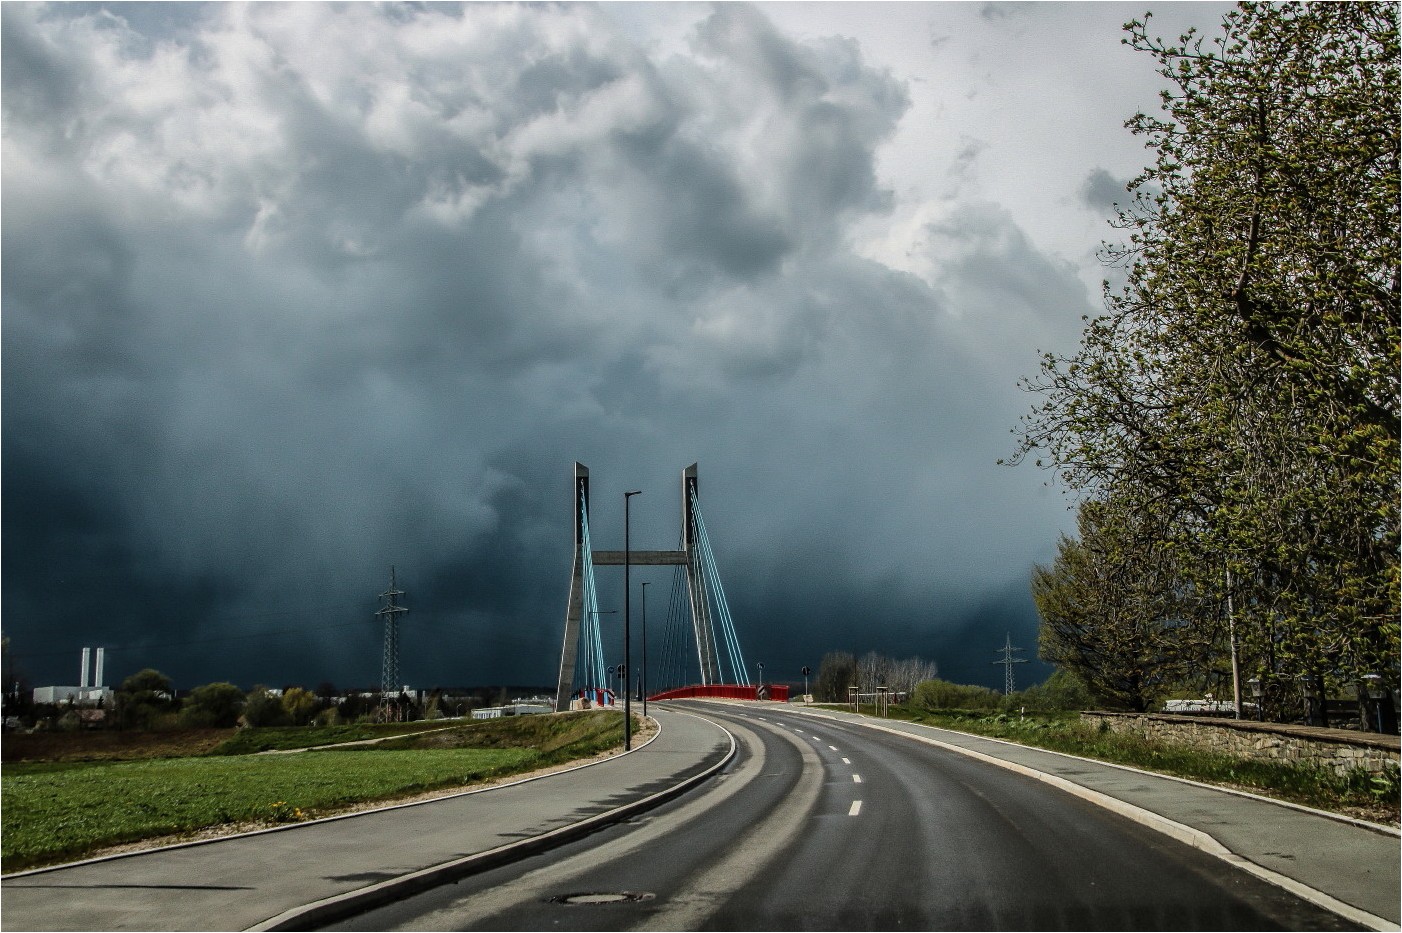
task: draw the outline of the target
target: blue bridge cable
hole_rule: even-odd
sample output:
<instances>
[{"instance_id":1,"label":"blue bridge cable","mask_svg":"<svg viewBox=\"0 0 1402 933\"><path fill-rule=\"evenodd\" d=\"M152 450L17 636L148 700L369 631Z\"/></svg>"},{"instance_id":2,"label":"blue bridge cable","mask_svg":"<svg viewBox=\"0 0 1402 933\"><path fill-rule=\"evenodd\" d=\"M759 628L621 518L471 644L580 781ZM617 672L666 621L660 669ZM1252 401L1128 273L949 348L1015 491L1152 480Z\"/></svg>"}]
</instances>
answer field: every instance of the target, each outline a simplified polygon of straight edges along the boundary
<instances>
[{"instance_id":1,"label":"blue bridge cable","mask_svg":"<svg viewBox=\"0 0 1402 933\"><path fill-rule=\"evenodd\" d=\"M683 627L686 623L678 598L679 576L683 575L680 568L674 568L672 587L669 597L664 636L663 648L657 684L670 688L684 685L684 634ZM684 576L680 585L684 585Z\"/></svg>"},{"instance_id":2,"label":"blue bridge cable","mask_svg":"<svg viewBox=\"0 0 1402 933\"><path fill-rule=\"evenodd\" d=\"M711 606L710 590L702 548L702 540L699 533L695 537L696 545L693 551L692 560L696 583L696 604L695 611L699 618L699 628L709 640L710 655L712 659L712 672L703 671L703 680L713 672L717 683L725 683L724 671Z\"/></svg>"},{"instance_id":3,"label":"blue bridge cable","mask_svg":"<svg viewBox=\"0 0 1402 933\"><path fill-rule=\"evenodd\" d=\"M714 571L713 556L710 551L708 537L705 531L703 518L700 513L697 498L694 494L692 500L698 566L710 604L709 592L717 592L716 600L719 610L720 636L725 642L726 652L722 654L719 643L715 645L716 668L722 683L725 682L724 661L729 660L733 680L740 682L735 676L735 664L732 655L731 641L724 627L724 590L716 591L717 580ZM712 624L708 627L715 639L716 634L716 613L708 612L709 620Z\"/></svg>"},{"instance_id":4,"label":"blue bridge cable","mask_svg":"<svg viewBox=\"0 0 1402 933\"><path fill-rule=\"evenodd\" d=\"M690 676L692 665L692 627L685 568L677 565L674 569L668 614L668 646L665 658L666 672L671 687L683 687L697 680Z\"/></svg>"},{"instance_id":5,"label":"blue bridge cable","mask_svg":"<svg viewBox=\"0 0 1402 933\"><path fill-rule=\"evenodd\" d=\"M715 683L726 683L721 668L721 649L715 640L715 625L711 619L711 601L705 576L705 562L701 557L701 537L694 535L695 545L691 551L691 572L694 581L693 608L697 630L697 638L707 638L705 645L711 658L711 668L707 669L702 666L701 683L713 682L707 678L715 678ZM701 650L701 645L697 644L697 655ZM697 661L703 663L702 658L698 657Z\"/></svg>"},{"instance_id":6,"label":"blue bridge cable","mask_svg":"<svg viewBox=\"0 0 1402 933\"><path fill-rule=\"evenodd\" d=\"M724 639L727 645L731 669L735 683L749 685L750 681L735 627L724 591L696 496L693 491L692 496L692 509L697 530L701 554L707 577L715 594Z\"/></svg>"},{"instance_id":7,"label":"blue bridge cable","mask_svg":"<svg viewBox=\"0 0 1402 933\"><path fill-rule=\"evenodd\" d=\"M576 680L579 687L585 689L608 687L603 659L597 596L593 567L591 541L588 520L587 502L582 495L580 501L583 573L582 611L584 618L580 631L580 648L576 670Z\"/></svg>"},{"instance_id":8,"label":"blue bridge cable","mask_svg":"<svg viewBox=\"0 0 1402 933\"><path fill-rule=\"evenodd\" d=\"M704 525L695 507L699 505L693 495L693 512L696 544L695 557L699 596L699 606L703 619L703 630L709 634L712 659L717 682L722 684L726 682L724 663L725 657L721 650L721 644L717 639L717 628L711 604L713 587L710 580L709 566L706 560L707 542L704 533ZM732 661L732 681L734 666ZM724 631L719 634L724 638Z\"/></svg>"},{"instance_id":9,"label":"blue bridge cable","mask_svg":"<svg viewBox=\"0 0 1402 933\"><path fill-rule=\"evenodd\" d=\"M585 585L587 597L587 606L591 621L590 628L593 646L593 657L592 686L602 688L609 687L605 665L597 589L592 558L592 543L589 537L587 514L584 521L584 532L586 540L586 558Z\"/></svg>"}]
</instances>

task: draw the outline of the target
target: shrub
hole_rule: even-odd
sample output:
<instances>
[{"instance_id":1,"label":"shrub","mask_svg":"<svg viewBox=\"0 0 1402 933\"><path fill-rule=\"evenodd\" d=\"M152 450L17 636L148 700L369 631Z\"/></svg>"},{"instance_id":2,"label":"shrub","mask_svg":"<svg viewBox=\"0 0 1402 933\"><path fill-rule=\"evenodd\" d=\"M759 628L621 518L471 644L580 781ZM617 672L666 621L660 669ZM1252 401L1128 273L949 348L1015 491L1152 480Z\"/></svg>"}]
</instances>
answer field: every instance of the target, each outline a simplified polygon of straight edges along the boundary
<instances>
[{"instance_id":1,"label":"shrub","mask_svg":"<svg viewBox=\"0 0 1402 933\"><path fill-rule=\"evenodd\" d=\"M225 728L235 726L245 703L244 694L237 686L224 682L217 682L194 688L186 699L180 713L180 725L193 728Z\"/></svg>"},{"instance_id":2,"label":"shrub","mask_svg":"<svg viewBox=\"0 0 1402 933\"><path fill-rule=\"evenodd\" d=\"M957 684L939 679L925 680L916 686L913 699L916 705L927 710L950 709L969 709L994 710L1000 708L1001 696L987 687Z\"/></svg>"},{"instance_id":3,"label":"shrub","mask_svg":"<svg viewBox=\"0 0 1402 933\"><path fill-rule=\"evenodd\" d=\"M316 713L318 700L312 693L300 687L290 687L284 693L281 699L282 708L292 725L306 725Z\"/></svg>"},{"instance_id":4,"label":"shrub","mask_svg":"<svg viewBox=\"0 0 1402 933\"><path fill-rule=\"evenodd\" d=\"M287 724L288 718L279 697L269 693L265 687L257 686L247 695L243 716L245 723L252 727L278 726Z\"/></svg>"}]
</instances>

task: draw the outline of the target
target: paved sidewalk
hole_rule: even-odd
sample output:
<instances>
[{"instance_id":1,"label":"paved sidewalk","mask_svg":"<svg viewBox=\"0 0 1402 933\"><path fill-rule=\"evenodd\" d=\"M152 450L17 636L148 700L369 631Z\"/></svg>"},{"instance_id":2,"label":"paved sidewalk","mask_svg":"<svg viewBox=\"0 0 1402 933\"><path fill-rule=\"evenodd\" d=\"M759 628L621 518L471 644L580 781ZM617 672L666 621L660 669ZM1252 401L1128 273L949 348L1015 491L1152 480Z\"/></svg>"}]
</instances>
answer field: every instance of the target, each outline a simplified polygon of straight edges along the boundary
<instances>
[{"instance_id":1,"label":"paved sidewalk","mask_svg":"<svg viewBox=\"0 0 1402 933\"><path fill-rule=\"evenodd\" d=\"M661 734L646 746L587 767L459 796L264 832L5 877L0 885L0 925L9 930L246 930L295 908L561 829L664 792L724 761L732 748L728 735L712 723L682 713L656 709Z\"/></svg>"},{"instance_id":2,"label":"paved sidewalk","mask_svg":"<svg viewBox=\"0 0 1402 933\"><path fill-rule=\"evenodd\" d=\"M1387 827L1371 828L1280 803L1145 772L954 731L841 711L777 704L788 710L902 733L948 745L1067 781L1091 792L1107 796L1211 837L1236 856L1390 923L1395 930L1402 921L1402 838Z\"/></svg>"}]
</instances>

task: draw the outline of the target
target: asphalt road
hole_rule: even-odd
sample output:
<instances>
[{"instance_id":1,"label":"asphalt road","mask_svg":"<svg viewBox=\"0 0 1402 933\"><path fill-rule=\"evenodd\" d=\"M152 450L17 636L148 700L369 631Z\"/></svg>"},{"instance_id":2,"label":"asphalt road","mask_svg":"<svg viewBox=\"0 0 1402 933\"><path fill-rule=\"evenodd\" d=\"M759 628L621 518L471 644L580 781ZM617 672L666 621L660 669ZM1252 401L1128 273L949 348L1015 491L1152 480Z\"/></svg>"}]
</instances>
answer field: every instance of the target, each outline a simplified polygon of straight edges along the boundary
<instances>
[{"instance_id":1,"label":"asphalt road","mask_svg":"<svg viewBox=\"0 0 1402 933\"><path fill-rule=\"evenodd\" d=\"M944 750L887 734L774 709L731 712L707 706L698 709L732 729L741 751L725 774L666 806L566 847L374 910L334 929L529 930L699 929L1158 930L1351 929L1345 921L1210 856L1034 780Z\"/></svg>"}]
</instances>

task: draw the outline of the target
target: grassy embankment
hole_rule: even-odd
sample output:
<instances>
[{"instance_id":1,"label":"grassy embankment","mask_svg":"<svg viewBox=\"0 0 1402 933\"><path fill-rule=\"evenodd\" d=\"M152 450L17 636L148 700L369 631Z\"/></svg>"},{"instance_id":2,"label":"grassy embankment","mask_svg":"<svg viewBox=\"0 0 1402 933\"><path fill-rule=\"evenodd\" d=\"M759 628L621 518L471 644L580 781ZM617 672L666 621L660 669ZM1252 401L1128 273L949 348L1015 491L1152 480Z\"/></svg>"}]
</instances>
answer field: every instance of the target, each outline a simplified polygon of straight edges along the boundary
<instances>
[{"instance_id":1,"label":"grassy embankment","mask_svg":"<svg viewBox=\"0 0 1402 933\"><path fill-rule=\"evenodd\" d=\"M1399 784L1396 770L1387 777L1372 777L1359 769L1344 778L1327 769L1295 763L1246 759L1152 740L1136 735L1103 731L1080 721L1078 712L1019 714L953 710L929 711L913 707L891 707L891 717L1014 742L1244 790L1381 823L1397 825L1399 818Z\"/></svg>"},{"instance_id":2,"label":"grassy embankment","mask_svg":"<svg viewBox=\"0 0 1402 933\"><path fill-rule=\"evenodd\" d=\"M183 734L186 745L168 735L149 734L150 741L105 742L77 733L65 754L51 754L46 761L13 761L17 751L9 746L3 774L4 826L0 841L0 863L6 872L84 857L107 847L150 838L192 833L230 824L246 828L312 819L365 802L391 800L433 790L461 787L594 755L622 744L619 714L597 711L553 716L529 716L464 724L445 729L430 723L343 727L228 730L217 743L207 730ZM422 736L404 736L376 744L273 755L247 753L269 749L305 748L437 728ZM144 755L155 748L160 757Z\"/></svg>"}]
</instances>

